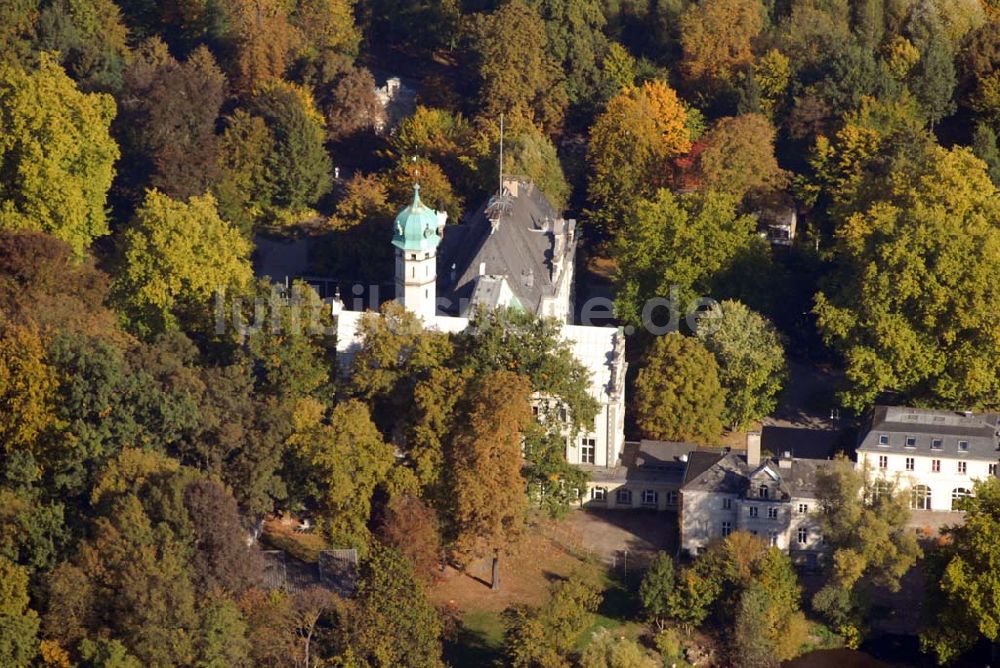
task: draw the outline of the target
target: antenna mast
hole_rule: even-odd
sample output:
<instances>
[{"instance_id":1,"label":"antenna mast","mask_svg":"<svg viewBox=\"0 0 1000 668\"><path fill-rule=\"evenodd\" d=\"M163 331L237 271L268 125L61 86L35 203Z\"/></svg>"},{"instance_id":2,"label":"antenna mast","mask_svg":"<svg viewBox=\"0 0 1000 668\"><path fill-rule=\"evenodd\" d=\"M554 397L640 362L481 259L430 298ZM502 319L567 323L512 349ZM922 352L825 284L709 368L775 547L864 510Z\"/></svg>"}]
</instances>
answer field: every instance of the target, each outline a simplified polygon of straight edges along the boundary
<instances>
[{"instance_id":1,"label":"antenna mast","mask_svg":"<svg viewBox=\"0 0 1000 668\"><path fill-rule=\"evenodd\" d=\"M500 115L500 129L499 152L499 189L498 193L500 197L502 197L503 185L503 147L504 125L504 116L502 112Z\"/></svg>"}]
</instances>

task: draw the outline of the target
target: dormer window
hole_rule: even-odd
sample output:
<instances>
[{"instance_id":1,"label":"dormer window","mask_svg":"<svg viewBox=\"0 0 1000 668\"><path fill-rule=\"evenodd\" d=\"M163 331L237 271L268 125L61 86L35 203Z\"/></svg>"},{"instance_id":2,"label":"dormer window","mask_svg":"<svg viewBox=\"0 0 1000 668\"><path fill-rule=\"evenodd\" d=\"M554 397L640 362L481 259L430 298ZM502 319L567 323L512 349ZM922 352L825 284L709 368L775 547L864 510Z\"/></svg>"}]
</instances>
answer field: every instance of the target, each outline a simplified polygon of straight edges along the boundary
<instances>
[{"instance_id":1,"label":"dormer window","mask_svg":"<svg viewBox=\"0 0 1000 668\"><path fill-rule=\"evenodd\" d=\"M931 449L934 450L941 450L943 444L942 439L933 439L931 445Z\"/></svg>"},{"instance_id":2,"label":"dormer window","mask_svg":"<svg viewBox=\"0 0 1000 668\"><path fill-rule=\"evenodd\" d=\"M916 438L912 436L907 436L905 442L905 447L910 448L916 448Z\"/></svg>"},{"instance_id":3,"label":"dormer window","mask_svg":"<svg viewBox=\"0 0 1000 668\"><path fill-rule=\"evenodd\" d=\"M888 446L889 444L889 436L886 434L880 434L878 444L882 446Z\"/></svg>"},{"instance_id":4,"label":"dormer window","mask_svg":"<svg viewBox=\"0 0 1000 668\"><path fill-rule=\"evenodd\" d=\"M769 498L769 487L765 484L761 484L758 491L760 498L765 499Z\"/></svg>"},{"instance_id":5,"label":"dormer window","mask_svg":"<svg viewBox=\"0 0 1000 668\"><path fill-rule=\"evenodd\" d=\"M969 445L968 441L959 441L958 444L958 448L959 452L967 452L969 447Z\"/></svg>"}]
</instances>

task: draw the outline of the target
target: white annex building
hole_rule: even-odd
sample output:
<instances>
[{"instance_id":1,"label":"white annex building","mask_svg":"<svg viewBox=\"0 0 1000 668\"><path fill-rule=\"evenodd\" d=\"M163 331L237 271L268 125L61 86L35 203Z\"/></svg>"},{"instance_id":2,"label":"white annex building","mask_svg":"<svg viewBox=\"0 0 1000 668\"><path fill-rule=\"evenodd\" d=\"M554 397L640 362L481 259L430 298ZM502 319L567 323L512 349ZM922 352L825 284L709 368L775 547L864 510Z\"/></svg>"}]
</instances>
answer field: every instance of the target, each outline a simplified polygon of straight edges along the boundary
<instances>
[{"instance_id":1,"label":"white annex building","mask_svg":"<svg viewBox=\"0 0 1000 668\"><path fill-rule=\"evenodd\" d=\"M531 182L520 179L504 179L502 190L462 224L445 227L445 213L432 210L421 202L417 185L412 203L397 216L391 244L395 247L395 295L400 304L421 318L426 328L454 334L467 328L470 309L475 306L516 308L559 320L564 338L569 342L577 359L589 370L591 377L590 393L601 406L591 430L566 443L567 462L595 467L615 467L624 446L624 379L626 370L624 336L617 328L572 325L573 258L575 249L575 222L558 217L543 194ZM343 310L343 304L334 304L337 317L337 349L339 364L345 370L359 346L358 325L363 312ZM441 266L446 267L447 276L439 276Z\"/></svg>"},{"instance_id":2,"label":"white annex building","mask_svg":"<svg viewBox=\"0 0 1000 668\"><path fill-rule=\"evenodd\" d=\"M912 510L955 511L958 500L971 494L975 480L997 475L998 458L1000 454L1000 415L923 409L895 406L876 406L870 427L857 448L857 467L866 469L876 480L884 480L909 490Z\"/></svg>"}]
</instances>

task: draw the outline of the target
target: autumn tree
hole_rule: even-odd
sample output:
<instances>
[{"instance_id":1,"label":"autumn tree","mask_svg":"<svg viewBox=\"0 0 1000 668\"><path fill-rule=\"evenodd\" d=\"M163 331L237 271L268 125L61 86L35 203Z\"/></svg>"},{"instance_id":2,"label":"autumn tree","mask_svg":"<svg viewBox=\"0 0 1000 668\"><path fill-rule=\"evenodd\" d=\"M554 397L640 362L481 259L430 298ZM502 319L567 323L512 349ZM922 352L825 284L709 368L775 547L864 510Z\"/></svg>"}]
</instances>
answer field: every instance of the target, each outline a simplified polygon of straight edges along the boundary
<instances>
[{"instance_id":1,"label":"autumn tree","mask_svg":"<svg viewBox=\"0 0 1000 668\"><path fill-rule=\"evenodd\" d=\"M144 335L175 329L183 324L205 330L210 326L207 320L208 305L216 291L243 288L252 279L249 259L250 245L239 233L219 217L212 195L191 198L187 203L174 200L156 190L150 190L121 240L120 263L114 287L114 300L131 318L134 329Z\"/></svg>"},{"instance_id":2,"label":"autumn tree","mask_svg":"<svg viewBox=\"0 0 1000 668\"><path fill-rule=\"evenodd\" d=\"M650 348L635 383L635 410L638 427L646 438L674 441L693 441L704 444L710 444L721 435L723 425L721 417L724 411L726 394L719 381L719 369L714 357L698 340L675 332L657 338Z\"/></svg>"},{"instance_id":3,"label":"autumn tree","mask_svg":"<svg viewBox=\"0 0 1000 668\"><path fill-rule=\"evenodd\" d=\"M394 419L403 414L411 401L416 383L452 355L452 345L447 336L435 331L425 330L419 318L395 302L387 302L378 314L365 314L358 323L358 334L361 344L351 362L350 389L352 393L373 405L376 414ZM384 432L391 432L392 424L384 424Z\"/></svg>"},{"instance_id":4,"label":"autumn tree","mask_svg":"<svg viewBox=\"0 0 1000 668\"><path fill-rule=\"evenodd\" d=\"M351 55L357 55L361 36L354 22L354 0L298 0L290 18L292 24L299 30L308 49L315 53L333 52Z\"/></svg>"},{"instance_id":5,"label":"autumn tree","mask_svg":"<svg viewBox=\"0 0 1000 668\"><path fill-rule=\"evenodd\" d=\"M517 606L506 610L503 615L505 623L504 648L507 664L515 668L528 668L541 665L566 665L568 657L573 650L578 638L592 623L592 617L601 601L601 595L592 580L581 573L573 573L568 579L560 580L551 585L548 600L539 607Z\"/></svg>"},{"instance_id":6,"label":"autumn tree","mask_svg":"<svg viewBox=\"0 0 1000 668\"><path fill-rule=\"evenodd\" d=\"M432 584L440 575L443 553L441 544L440 523L435 510L419 497L411 494L395 495L388 503L379 530L379 537L387 546L395 549L412 563L414 576L427 585Z\"/></svg>"},{"instance_id":7,"label":"autumn tree","mask_svg":"<svg viewBox=\"0 0 1000 668\"><path fill-rule=\"evenodd\" d=\"M675 571L673 559L666 553L661 551L657 554L644 575L639 590L639 596L644 611L649 618L653 620L661 631L667 615L669 600L675 585Z\"/></svg>"},{"instance_id":8,"label":"autumn tree","mask_svg":"<svg viewBox=\"0 0 1000 668\"><path fill-rule=\"evenodd\" d=\"M374 129L378 124L385 122L385 112L376 95L374 78L368 69L356 66L349 57L326 50L315 59L307 62L299 76L314 92L317 107L323 113L328 138L335 141L345 139L358 132Z\"/></svg>"},{"instance_id":9,"label":"autumn tree","mask_svg":"<svg viewBox=\"0 0 1000 668\"><path fill-rule=\"evenodd\" d=\"M485 374L474 382L464 410L467 417L455 435L448 451L448 465L450 473L450 491L453 505L449 519L456 555L464 563L487 554L505 552L517 537L522 527L526 508L525 482L521 472L522 463L521 448L522 435L533 419L528 400L530 386L527 378L508 371L498 371Z\"/></svg>"},{"instance_id":10,"label":"autumn tree","mask_svg":"<svg viewBox=\"0 0 1000 668\"><path fill-rule=\"evenodd\" d=\"M213 186L212 190L218 201L218 206L221 217L236 226L247 239L251 238L256 226L267 221L272 212L275 186L270 179L268 165L275 147L274 134L262 118L239 109L226 119L226 127L219 139L217 160L220 171L220 178Z\"/></svg>"},{"instance_id":11,"label":"autumn tree","mask_svg":"<svg viewBox=\"0 0 1000 668\"><path fill-rule=\"evenodd\" d=\"M881 184L871 203L849 217L837 233L838 272L827 288L817 295L815 309L824 338L845 356L851 389L844 395L847 404L860 409L871 404L882 392L895 391L914 401L974 407L995 404L998 388L993 369L997 359L996 306L1000 297L991 276L994 248L998 248L997 229L988 222L1000 216L996 189L986 173L986 166L963 147L948 150L934 146L910 162L900 161L896 172L871 184Z\"/></svg>"},{"instance_id":12,"label":"autumn tree","mask_svg":"<svg viewBox=\"0 0 1000 668\"><path fill-rule=\"evenodd\" d=\"M203 591L223 591L239 595L251 586L259 584L263 571L263 564L257 551L247 545L246 538L247 532L242 523L235 499L219 482L200 478L183 487L184 506L193 521L193 539L196 549L192 559L195 583ZM220 610L219 614L229 615L232 611Z\"/></svg>"},{"instance_id":13,"label":"autumn tree","mask_svg":"<svg viewBox=\"0 0 1000 668\"><path fill-rule=\"evenodd\" d=\"M704 139L705 147L697 158L704 187L741 197L753 190L772 190L780 188L786 181L786 173L779 167L774 154L775 129L765 117L759 114L747 114L740 116L723 118L718 121Z\"/></svg>"},{"instance_id":14,"label":"autumn tree","mask_svg":"<svg viewBox=\"0 0 1000 668\"><path fill-rule=\"evenodd\" d=\"M549 54L560 65L565 75L565 86L568 100L571 105L590 104L600 83L600 65L607 49L607 39L603 32L606 22L603 5L597 0L540 0L535 3L545 24L546 43Z\"/></svg>"},{"instance_id":15,"label":"autumn tree","mask_svg":"<svg viewBox=\"0 0 1000 668\"><path fill-rule=\"evenodd\" d=\"M139 46L135 58L125 71L123 89L119 95L120 112L112 126L123 148L123 165L119 180L131 199L140 200L146 187L152 186L177 200L205 193L218 176L216 124L220 109L227 94L226 79L206 47L198 47L182 64L169 55L165 43L154 37Z\"/></svg>"},{"instance_id":16,"label":"autumn tree","mask_svg":"<svg viewBox=\"0 0 1000 668\"><path fill-rule=\"evenodd\" d=\"M869 470L857 471L847 458L841 458L817 472L817 493L824 540L832 549L833 572L830 581L813 597L813 607L844 633L857 638L862 631L865 620L865 592L874 586L886 587L893 591L899 591L900 580L922 554L915 537L907 527L909 517L908 502L891 481L875 479Z\"/></svg>"},{"instance_id":17,"label":"autumn tree","mask_svg":"<svg viewBox=\"0 0 1000 668\"><path fill-rule=\"evenodd\" d=\"M58 568L51 576L50 583L59 596L51 599L45 622L48 635L70 647L81 632L95 635L102 630L121 640L125 647L146 665L166 665L191 662L194 657L194 639L200 624L195 608L195 592L187 572L183 548L171 531L152 522L138 499L133 494L126 494L114 502L110 515L95 520L92 538L82 543L72 561Z\"/></svg>"},{"instance_id":18,"label":"autumn tree","mask_svg":"<svg viewBox=\"0 0 1000 668\"><path fill-rule=\"evenodd\" d=\"M508 309L495 309L475 314L470 328L456 336L456 358L463 369L476 375L499 371L513 371L530 379L531 391L547 397L537 408L545 419L539 423L534 421L524 435L525 474L533 498L555 515L561 514L575 499L575 489L584 489L586 479L580 468L567 464L565 456L565 440L568 434L574 441L579 433L590 429L598 408L596 400L590 394L590 373L575 356L569 343L561 336L561 327L555 320L539 318L529 313Z\"/></svg>"},{"instance_id":19,"label":"autumn tree","mask_svg":"<svg viewBox=\"0 0 1000 668\"><path fill-rule=\"evenodd\" d=\"M706 0L690 6L682 16L680 32L683 51L682 70L689 81L712 85L730 81L736 69L752 64L753 60L752 42L764 27L765 9L760 0Z\"/></svg>"},{"instance_id":20,"label":"autumn tree","mask_svg":"<svg viewBox=\"0 0 1000 668\"><path fill-rule=\"evenodd\" d=\"M933 651L941 664L948 664L975 645L981 636L994 643L1000 635L1000 584L995 566L1000 548L1000 485L995 477L976 483L973 495L963 501L964 521L945 529L946 540L927 559L929 573L926 579L928 607L920 637L924 651Z\"/></svg>"},{"instance_id":21,"label":"autumn tree","mask_svg":"<svg viewBox=\"0 0 1000 668\"><path fill-rule=\"evenodd\" d=\"M115 92L122 85L122 72L130 56L129 43L129 33L118 7L112 0L56 0L43 8L38 18L38 44L43 50L58 53L61 64L69 75L77 82L81 90Z\"/></svg>"},{"instance_id":22,"label":"autumn tree","mask_svg":"<svg viewBox=\"0 0 1000 668\"><path fill-rule=\"evenodd\" d=\"M568 100L559 64L549 52L544 21L535 6L522 0L510 0L488 15L480 16L476 28L474 47L478 61L480 112L488 117L498 117L500 113L521 114L533 120L551 134L560 129Z\"/></svg>"},{"instance_id":23,"label":"autumn tree","mask_svg":"<svg viewBox=\"0 0 1000 668\"><path fill-rule=\"evenodd\" d=\"M222 14L227 25L224 40L231 55L227 61L227 71L236 89L243 93L251 93L267 83L283 78L291 57L301 41L301 33L289 20L287 4L274 0L225 0L221 5Z\"/></svg>"},{"instance_id":24,"label":"autumn tree","mask_svg":"<svg viewBox=\"0 0 1000 668\"><path fill-rule=\"evenodd\" d=\"M0 327L0 405L4 406L0 420L0 443L5 454L10 455L20 450L37 451L41 445L38 441L50 429L56 425L55 403L58 378L46 358L45 346L36 327Z\"/></svg>"},{"instance_id":25,"label":"autumn tree","mask_svg":"<svg viewBox=\"0 0 1000 668\"><path fill-rule=\"evenodd\" d=\"M28 570L0 556L0 662L12 668L20 668L32 665L38 646L37 634L39 629L39 619L37 613L29 607L28 582Z\"/></svg>"},{"instance_id":26,"label":"autumn tree","mask_svg":"<svg viewBox=\"0 0 1000 668\"><path fill-rule=\"evenodd\" d=\"M764 242L755 234L756 219L737 212L737 200L732 196L709 191L678 196L663 188L650 199L639 199L630 212L628 233L619 235L613 247L613 256L617 263L615 281L617 285L616 308L620 318L639 326L651 313L644 314L652 298L673 299L680 316L684 318L694 307L696 297L709 293L714 283L739 258L751 253Z\"/></svg>"},{"instance_id":27,"label":"autumn tree","mask_svg":"<svg viewBox=\"0 0 1000 668\"><path fill-rule=\"evenodd\" d=\"M588 196L594 208L592 218L610 230L620 229L629 223L629 210L639 198L651 196L669 181L668 160L689 150L690 142L684 106L671 88L661 81L650 81L639 87L627 88L613 98L591 128L588 160L591 170L588 186Z\"/></svg>"},{"instance_id":28,"label":"autumn tree","mask_svg":"<svg viewBox=\"0 0 1000 668\"><path fill-rule=\"evenodd\" d=\"M428 599L422 584L416 577L410 564L400 551L375 543L371 555L362 565L357 595L357 608L352 612L349 633L351 653L366 665L382 667L403 666L418 668L432 668L443 666L441 658L441 624L436 611Z\"/></svg>"},{"instance_id":29,"label":"autumn tree","mask_svg":"<svg viewBox=\"0 0 1000 668\"><path fill-rule=\"evenodd\" d=\"M107 132L114 112L114 101L107 94L83 94L50 55L43 54L36 69L28 71L14 64L0 64L0 124L4 129L0 142L0 160L5 166L0 182L0 229L45 231L69 243L78 256L82 256L94 238L107 234L106 196L114 175L113 165L120 153Z\"/></svg>"},{"instance_id":30,"label":"autumn tree","mask_svg":"<svg viewBox=\"0 0 1000 668\"><path fill-rule=\"evenodd\" d=\"M384 480L394 461L393 449L384 442L365 405L354 399L337 405L326 420L322 414L322 405L313 400L302 401L295 417L295 431L289 443L300 460L303 471L302 492L317 505L324 532L334 544L347 544L364 550L369 540L368 522L371 518L372 498L376 489Z\"/></svg>"},{"instance_id":31,"label":"autumn tree","mask_svg":"<svg viewBox=\"0 0 1000 668\"><path fill-rule=\"evenodd\" d=\"M690 567L708 584L715 616L720 622L738 628L730 660L734 666L774 666L797 655L808 637L808 626L800 607L801 590L789 556L778 548L769 546L759 538L747 532L735 532L713 546Z\"/></svg>"},{"instance_id":32,"label":"autumn tree","mask_svg":"<svg viewBox=\"0 0 1000 668\"><path fill-rule=\"evenodd\" d=\"M273 149L266 154L264 162L274 205L295 211L315 205L319 199L329 191L331 186L330 174L332 170L330 157L324 146L324 122L310 94L303 88L277 80L260 87L251 99L250 110L265 120L274 137Z\"/></svg>"},{"instance_id":33,"label":"autumn tree","mask_svg":"<svg viewBox=\"0 0 1000 668\"><path fill-rule=\"evenodd\" d=\"M777 405L776 398L787 376L785 356L780 336L771 323L762 316L737 301L728 300L717 304L706 319L699 322L697 336L714 356L719 366L720 381L726 392L726 408L724 417L731 428L739 429L770 414Z\"/></svg>"},{"instance_id":34,"label":"autumn tree","mask_svg":"<svg viewBox=\"0 0 1000 668\"><path fill-rule=\"evenodd\" d=\"M607 629L603 628L595 632L581 654L580 661L581 668L659 668L663 663L659 660L655 659L636 641L623 636L618 636Z\"/></svg>"},{"instance_id":35,"label":"autumn tree","mask_svg":"<svg viewBox=\"0 0 1000 668\"><path fill-rule=\"evenodd\" d=\"M81 263L68 244L50 235L37 232L0 232L0 309L7 324L22 326L32 323L48 335L60 331L77 331L92 334L112 334L116 327L116 316L103 305L107 295L109 278L90 263Z\"/></svg>"}]
</instances>

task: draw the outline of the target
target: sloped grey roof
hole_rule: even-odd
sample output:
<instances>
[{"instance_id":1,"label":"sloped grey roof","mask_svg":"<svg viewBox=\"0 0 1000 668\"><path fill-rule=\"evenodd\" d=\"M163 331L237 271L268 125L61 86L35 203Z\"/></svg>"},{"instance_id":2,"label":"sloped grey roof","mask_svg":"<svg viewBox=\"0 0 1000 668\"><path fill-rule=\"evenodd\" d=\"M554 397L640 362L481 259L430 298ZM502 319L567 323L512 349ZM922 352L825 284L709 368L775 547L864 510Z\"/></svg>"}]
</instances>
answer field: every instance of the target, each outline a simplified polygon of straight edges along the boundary
<instances>
[{"instance_id":1,"label":"sloped grey roof","mask_svg":"<svg viewBox=\"0 0 1000 668\"><path fill-rule=\"evenodd\" d=\"M732 452L723 454L693 452L689 456L688 468L682 489L727 494L745 494L752 480L756 485L762 476L770 480L777 478L777 491L771 500L786 500L790 498L814 496L816 491L816 472L830 464L831 460L807 459L791 459L790 467L782 468L778 459L765 459L753 472L748 467L745 454Z\"/></svg>"},{"instance_id":2,"label":"sloped grey roof","mask_svg":"<svg viewBox=\"0 0 1000 668\"><path fill-rule=\"evenodd\" d=\"M504 283L506 279L502 276L498 276L484 275L479 277L475 284L471 297L471 307L474 308L481 306L488 310L493 310L499 305Z\"/></svg>"},{"instance_id":3,"label":"sloped grey roof","mask_svg":"<svg viewBox=\"0 0 1000 668\"><path fill-rule=\"evenodd\" d=\"M995 461L999 456L997 432L998 415L994 414L966 414L958 412L893 406L876 406L870 428L863 438L858 449L864 451L914 454L947 458L984 459ZM968 450L959 450L959 441L968 443ZM886 445L879 444L881 436L886 436L888 441ZM941 441L940 448L932 447L936 439ZM907 438L913 438L914 446L907 446Z\"/></svg>"},{"instance_id":4,"label":"sloped grey roof","mask_svg":"<svg viewBox=\"0 0 1000 668\"><path fill-rule=\"evenodd\" d=\"M537 314L542 297L556 294L554 253L564 257L575 252L575 243L560 243L559 237L574 239L575 220L562 220L542 192L529 181L517 180L515 195L506 187L502 198L491 197L460 225L447 227L438 254L438 294L451 300L455 313L461 300L470 300L480 274L507 277L509 286L525 309ZM494 231L490 218L498 215L499 223Z\"/></svg>"}]
</instances>

